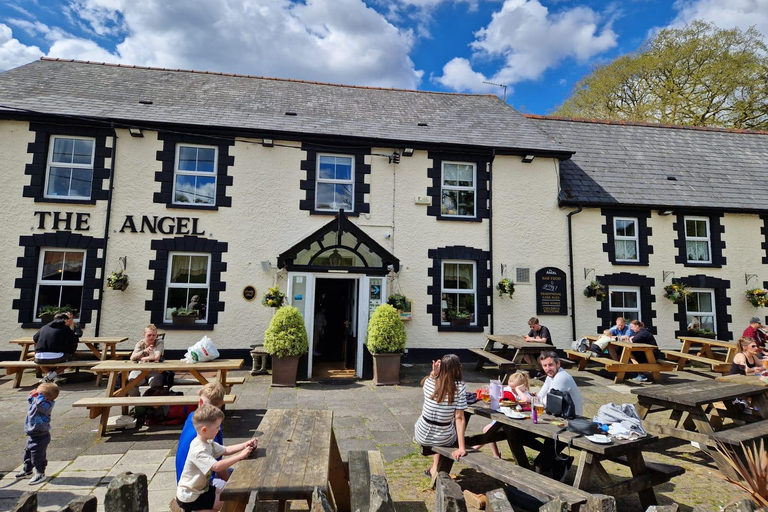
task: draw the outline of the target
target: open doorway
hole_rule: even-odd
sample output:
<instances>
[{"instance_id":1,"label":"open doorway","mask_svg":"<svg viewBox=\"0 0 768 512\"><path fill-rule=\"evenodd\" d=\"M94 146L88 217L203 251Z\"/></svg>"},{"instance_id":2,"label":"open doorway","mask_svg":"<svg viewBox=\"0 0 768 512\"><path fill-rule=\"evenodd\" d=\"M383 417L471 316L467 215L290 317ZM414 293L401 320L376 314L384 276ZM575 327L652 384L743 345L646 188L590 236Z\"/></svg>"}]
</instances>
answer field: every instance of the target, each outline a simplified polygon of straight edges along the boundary
<instances>
[{"instance_id":1,"label":"open doorway","mask_svg":"<svg viewBox=\"0 0 768 512\"><path fill-rule=\"evenodd\" d=\"M318 380L348 378L355 379L355 367L357 343L356 333L357 329L357 279L316 278L314 324L313 378Z\"/></svg>"}]
</instances>

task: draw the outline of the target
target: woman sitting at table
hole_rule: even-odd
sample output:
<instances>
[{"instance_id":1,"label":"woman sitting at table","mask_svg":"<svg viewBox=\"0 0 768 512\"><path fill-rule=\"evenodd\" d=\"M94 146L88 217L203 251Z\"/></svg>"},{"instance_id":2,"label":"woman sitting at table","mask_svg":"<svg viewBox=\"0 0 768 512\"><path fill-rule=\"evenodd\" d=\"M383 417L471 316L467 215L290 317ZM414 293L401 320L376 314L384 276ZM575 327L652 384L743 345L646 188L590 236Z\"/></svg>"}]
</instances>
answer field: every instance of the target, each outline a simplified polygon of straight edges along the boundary
<instances>
[{"instance_id":1,"label":"woman sitting at table","mask_svg":"<svg viewBox=\"0 0 768 512\"><path fill-rule=\"evenodd\" d=\"M738 340L740 352L734 356L729 373L729 375L741 374L742 375L752 375L762 372L762 368L761 361L759 357L760 349L755 339L746 337L743 337Z\"/></svg>"},{"instance_id":2,"label":"woman sitting at table","mask_svg":"<svg viewBox=\"0 0 768 512\"><path fill-rule=\"evenodd\" d=\"M464 411L467 407L466 394L466 387L463 381L461 365L458 357L453 354L447 354L442 359L433 361L431 374L422 380L424 398L423 411L415 426L415 439L417 443L427 446L452 446L458 442L458 448L452 452L453 459L457 460L466 453L464 436L466 424ZM431 477L436 474L439 459L439 455L435 454L431 468L424 470L426 476Z\"/></svg>"},{"instance_id":3,"label":"woman sitting at table","mask_svg":"<svg viewBox=\"0 0 768 512\"><path fill-rule=\"evenodd\" d=\"M658 346L655 338L648 328L639 320L635 319L630 322L630 328L634 334L628 338L631 343L638 343ZM635 353L634 358L637 362L642 364L648 362L645 353ZM632 380L638 382L647 382L649 378L641 373L638 373ZM653 353L656 360L660 359L662 354L658 349L654 349Z\"/></svg>"},{"instance_id":4,"label":"woman sitting at table","mask_svg":"<svg viewBox=\"0 0 768 512\"><path fill-rule=\"evenodd\" d=\"M137 343L130 357L131 361L143 363L159 362L163 360L164 346L164 342L156 340L158 336L155 324L150 324L145 328L143 339ZM128 394L132 396L139 396L138 386L148 383L151 388L158 388L164 386L164 377L162 373L152 371L135 387ZM139 369L129 373L129 382L137 378L142 373Z\"/></svg>"}]
</instances>

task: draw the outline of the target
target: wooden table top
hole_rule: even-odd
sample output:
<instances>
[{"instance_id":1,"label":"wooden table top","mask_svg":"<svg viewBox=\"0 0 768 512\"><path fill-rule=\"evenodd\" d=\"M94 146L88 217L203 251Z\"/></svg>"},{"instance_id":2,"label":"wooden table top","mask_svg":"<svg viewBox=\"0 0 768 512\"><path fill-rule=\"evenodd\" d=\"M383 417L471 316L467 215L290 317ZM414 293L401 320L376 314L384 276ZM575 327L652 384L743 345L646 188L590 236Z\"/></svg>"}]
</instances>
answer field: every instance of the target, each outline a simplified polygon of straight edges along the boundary
<instances>
[{"instance_id":1,"label":"wooden table top","mask_svg":"<svg viewBox=\"0 0 768 512\"><path fill-rule=\"evenodd\" d=\"M534 424L530 418L522 419L512 419L499 412L490 410L489 406L476 404L468 407L467 412L495 420L500 423L510 426L518 430L522 430L538 436L554 439L556 434L562 427L552 424L551 421L564 422L568 421L545 414L539 416L538 423ZM632 451L640 449L644 446L657 440L655 436L649 434L645 437L631 440L623 440L612 438L611 444L600 444L592 442L585 437L571 432L566 431L558 434L558 441L567 442L573 437L573 446L581 450L607 457L617 457Z\"/></svg>"},{"instance_id":2,"label":"wooden table top","mask_svg":"<svg viewBox=\"0 0 768 512\"><path fill-rule=\"evenodd\" d=\"M690 407L698 407L705 404L764 394L768 391L761 386L712 380L707 380L673 385L657 385L632 389L631 392L642 398L647 398L654 401L665 402L671 404L679 404Z\"/></svg>"},{"instance_id":3,"label":"wooden table top","mask_svg":"<svg viewBox=\"0 0 768 512\"><path fill-rule=\"evenodd\" d=\"M154 370L186 371L190 370L201 371L234 370L240 369L244 361L241 359L216 359L211 361L194 363L189 363L178 360L167 360L163 362L143 363L139 363L127 360L123 361L118 361L112 360L103 362L93 367L93 371L100 372L130 371L137 370L147 371Z\"/></svg>"},{"instance_id":4,"label":"wooden table top","mask_svg":"<svg viewBox=\"0 0 768 512\"><path fill-rule=\"evenodd\" d=\"M625 348L635 349L644 351L657 349L658 347L655 345L639 343L635 343L628 341L618 341L612 340L609 345Z\"/></svg>"},{"instance_id":5,"label":"wooden table top","mask_svg":"<svg viewBox=\"0 0 768 512\"><path fill-rule=\"evenodd\" d=\"M733 375L726 375L717 377L716 380L722 382L734 383L767 387L768 387L768 377L765 377L764 380L757 376L751 375L744 375L737 374Z\"/></svg>"},{"instance_id":6,"label":"wooden table top","mask_svg":"<svg viewBox=\"0 0 768 512\"><path fill-rule=\"evenodd\" d=\"M685 336L679 336L678 339L682 341L687 341L699 344L708 345L727 348L734 348L738 349L738 344L735 342L724 341L706 338Z\"/></svg>"},{"instance_id":7,"label":"wooden table top","mask_svg":"<svg viewBox=\"0 0 768 512\"><path fill-rule=\"evenodd\" d=\"M315 487L328 492L329 466L331 447L333 412L328 410L292 410L268 409L258 428L261 433L258 446L251 458L236 463L232 474L221 496L223 501L248 501L251 492L258 492L258 500L309 499Z\"/></svg>"},{"instance_id":8,"label":"wooden table top","mask_svg":"<svg viewBox=\"0 0 768 512\"><path fill-rule=\"evenodd\" d=\"M128 337L99 337L83 336L78 340L82 343L91 343L114 344L120 343L129 339ZM30 345L35 343L32 337L23 337L11 340L10 343L22 345Z\"/></svg>"},{"instance_id":9,"label":"wooden table top","mask_svg":"<svg viewBox=\"0 0 768 512\"><path fill-rule=\"evenodd\" d=\"M488 340L508 346L520 349L529 349L531 350L536 349L540 350L547 345L543 343L531 342L526 341L522 336L516 335L490 335L486 335Z\"/></svg>"}]
</instances>

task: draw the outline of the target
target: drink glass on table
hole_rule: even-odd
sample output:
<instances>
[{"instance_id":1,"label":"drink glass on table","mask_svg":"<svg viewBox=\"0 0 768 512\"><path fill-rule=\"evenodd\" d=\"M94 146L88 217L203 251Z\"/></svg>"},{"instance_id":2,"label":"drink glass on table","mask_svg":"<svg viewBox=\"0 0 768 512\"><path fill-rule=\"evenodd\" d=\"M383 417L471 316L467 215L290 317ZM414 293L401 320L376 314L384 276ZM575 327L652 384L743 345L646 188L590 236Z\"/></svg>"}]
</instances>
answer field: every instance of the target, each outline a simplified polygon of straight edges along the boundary
<instances>
[{"instance_id":1,"label":"drink glass on table","mask_svg":"<svg viewBox=\"0 0 768 512\"><path fill-rule=\"evenodd\" d=\"M533 407L535 407L536 411L539 416L544 414L545 410L545 408L542 399L539 397L534 397L533 400Z\"/></svg>"},{"instance_id":2,"label":"drink glass on table","mask_svg":"<svg viewBox=\"0 0 768 512\"><path fill-rule=\"evenodd\" d=\"M487 403L489 403L491 399L490 398L490 389L489 385L485 385L481 387L482 393L482 400Z\"/></svg>"},{"instance_id":3,"label":"drink glass on table","mask_svg":"<svg viewBox=\"0 0 768 512\"><path fill-rule=\"evenodd\" d=\"M768 369L768 357L764 357L762 360L762 364L764 369Z\"/></svg>"}]
</instances>

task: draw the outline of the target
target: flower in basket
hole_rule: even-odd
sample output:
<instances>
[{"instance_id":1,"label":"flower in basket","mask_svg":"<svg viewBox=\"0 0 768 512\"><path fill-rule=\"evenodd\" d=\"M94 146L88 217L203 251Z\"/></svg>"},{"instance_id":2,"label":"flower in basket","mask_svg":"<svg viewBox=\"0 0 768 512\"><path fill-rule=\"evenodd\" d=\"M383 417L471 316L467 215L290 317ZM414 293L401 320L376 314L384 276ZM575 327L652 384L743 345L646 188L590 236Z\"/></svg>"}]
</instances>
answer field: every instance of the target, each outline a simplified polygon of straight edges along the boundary
<instances>
[{"instance_id":1,"label":"flower in basket","mask_svg":"<svg viewBox=\"0 0 768 512\"><path fill-rule=\"evenodd\" d=\"M496 288L499 292L499 297L503 297L504 294L508 294L511 298L515 291L515 286L511 279L503 278L497 283Z\"/></svg>"},{"instance_id":2,"label":"flower in basket","mask_svg":"<svg viewBox=\"0 0 768 512\"><path fill-rule=\"evenodd\" d=\"M124 291L127 287L129 283L128 275L126 274L124 270L117 270L119 271L114 271L107 276L107 286L113 290Z\"/></svg>"},{"instance_id":3,"label":"flower in basket","mask_svg":"<svg viewBox=\"0 0 768 512\"><path fill-rule=\"evenodd\" d=\"M746 291L746 300L751 303L754 308L768 306L768 290L761 288L754 288Z\"/></svg>"},{"instance_id":4,"label":"flower in basket","mask_svg":"<svg viewBox=\"0 0 768 512\"><path fill-rule=\"evenodd\" d=\"M397 310L403 311L406 307L407 298L401 294L391 294L387 300L387 304L391 305Z\"/></svg>"},{"instance_id":5,"label":"flower in basket","mask_svg":"<svg viewBox=\"0 0 768 512\"><path fill-rule=\"evenodd\" d=\"M286 296L279 290L278 286L273 286L268 289L263 296L262 304L267 307L279 308L283 306L286 301Z\"/></svg>"},{"instance_id":6,"label":"flower in basket","mask_svg":"<svg viewBox=\"0 0 768 512\"><path fill-rule=\"evenodd\" d=\"M673 283L664 287L664 295L667 299L676 304L684 303L687 298L691 293L688 286L680 282L676 282L678 283Z\"/></svg>"},{"instance_id":7,"label":"flower in basket","mask_svg":"<svg viewBox=\"0 0 768 512\"><path fill-rule=\"evenodd\" d=\"M591 281L589 285L584 289L584 295L587 297L594 297L596 300L601 302L607 300L607 290L605 286L598 281L594 280L596 281Z\"/></svg>"}]
</instances>

